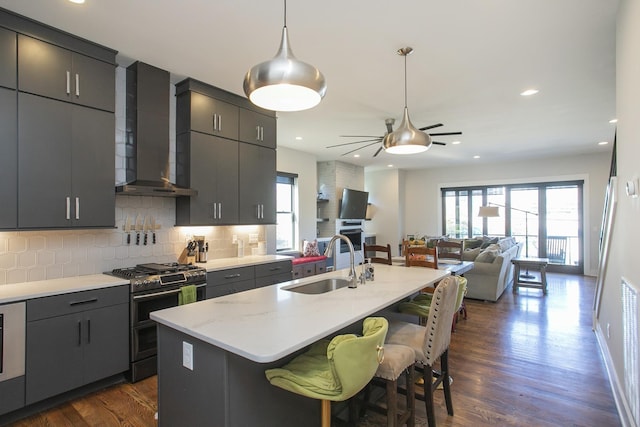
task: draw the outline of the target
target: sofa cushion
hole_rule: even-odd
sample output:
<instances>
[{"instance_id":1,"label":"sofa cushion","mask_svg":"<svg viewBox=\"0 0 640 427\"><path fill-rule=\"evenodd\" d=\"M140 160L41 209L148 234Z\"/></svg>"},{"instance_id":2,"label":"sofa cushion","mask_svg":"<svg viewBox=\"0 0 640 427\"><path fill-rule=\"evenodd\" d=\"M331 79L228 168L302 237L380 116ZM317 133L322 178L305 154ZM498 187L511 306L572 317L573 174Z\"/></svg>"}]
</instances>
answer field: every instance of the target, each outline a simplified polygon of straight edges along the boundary
<instances>
[{"instance_id":1,"label":"sofa cushion","mask_svg":"<svg viewBox=\"0 0 640 427\"><path fill-rule=\"evenodd\" d=\"M483 236L483 242L481 246L482 249L484 249L488 247L489 245L497 243L499 239L498 237L492 238L487 237L489 236Z\"/></svg>"},{"instance_id":2,"label":"sofa cushion","mask_svg":"<svg viewBox=\"0 0 640 427\"><path fill-rule=\"evenodd\" d=\"M483 243L483 239L465 239L464 242L464 248L465 250L470 249L480 248L480 247Z\"/></svg>"},{"instance_id":3,"label":"sofa cushion","mask_svg":"<svg viewBox=\"0 0 640 427\"><path fill-rule=\"evenodd\" d=\"M503 252L507 250L516 244L515 238L513 237L506 237L508 238L501 239L497 242L500 247L501 251Z\"/></svg>"},{"instance_id":4,"label":"sofa cushion","mask_svg":"<svg viewBox=\"0 0 640 427\"><path fill-rule=\"evenodd\" d=\"M462 256L462 260L465 261L474 261L479 254L483 250L479 247L471 249L467 249L463 252Z\"/></svg>"},{"instance_id":5,"label":"sofa cushion","mask_svg":"<svg viewBox=\"0 0 640 427\"><path fill-rule=\"evenodd\" d=\"M497 250L493 249L485 249L475 258L474 262L492 263L495 259L501 253Z\"/></svg>"}]
</instances>

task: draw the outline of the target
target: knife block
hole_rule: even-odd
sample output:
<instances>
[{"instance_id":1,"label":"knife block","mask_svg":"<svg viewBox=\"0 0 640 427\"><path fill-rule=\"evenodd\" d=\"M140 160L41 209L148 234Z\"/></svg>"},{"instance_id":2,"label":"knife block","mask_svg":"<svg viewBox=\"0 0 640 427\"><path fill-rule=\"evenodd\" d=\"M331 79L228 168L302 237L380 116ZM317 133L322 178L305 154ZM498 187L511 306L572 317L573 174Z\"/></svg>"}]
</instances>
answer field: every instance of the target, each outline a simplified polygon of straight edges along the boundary
<instances>
[{"instance_id":1,"label":"knife block","mask_svg":"<svg viewBox=\"0 0 640 427\"><path fill-rule=\"evenodd\" d=\"M191 252L186 249L188 248L184 248L182 252L178 258L178 263L181 264L195 264L196 260L195 252L191 251Z\"/></svg>"}]
</instances>

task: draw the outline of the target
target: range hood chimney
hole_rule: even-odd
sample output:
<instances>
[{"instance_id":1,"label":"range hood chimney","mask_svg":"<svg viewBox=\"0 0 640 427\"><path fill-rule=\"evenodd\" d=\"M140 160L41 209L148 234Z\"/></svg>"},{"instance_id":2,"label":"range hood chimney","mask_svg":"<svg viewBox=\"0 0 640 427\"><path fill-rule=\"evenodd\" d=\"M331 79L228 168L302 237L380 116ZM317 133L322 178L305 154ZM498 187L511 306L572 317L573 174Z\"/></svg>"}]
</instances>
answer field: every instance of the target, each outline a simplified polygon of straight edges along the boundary
<instances>
[{"instance_id":1,"label":"range hood chimney","mask_svg":"<svg viewBox=\"0 0 640 427\"><path fill-rule=\"evenodd\" d=\"M168 72L141 62L136 62L127 68L126 75L126 184L115 187L117 194L137 196L155 196L172 197L197 195L197 191L175 185L169 181L169 156L170 152L169 133L170 115L169 111L170 89L170 78Z\"/></svg>"}]
</instances>

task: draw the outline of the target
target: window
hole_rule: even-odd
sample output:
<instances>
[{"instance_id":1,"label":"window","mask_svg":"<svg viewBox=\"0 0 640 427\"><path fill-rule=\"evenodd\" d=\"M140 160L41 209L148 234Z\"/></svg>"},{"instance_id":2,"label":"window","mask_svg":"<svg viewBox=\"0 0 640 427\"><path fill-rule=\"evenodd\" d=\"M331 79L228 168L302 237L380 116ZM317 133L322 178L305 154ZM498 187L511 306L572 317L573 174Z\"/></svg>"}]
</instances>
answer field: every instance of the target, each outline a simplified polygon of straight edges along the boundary
<instances>
[{"instance_id":1,"label":"window","mask_svg":"<svg viewBox=\"0 0 640 427\"><path fill-rule=\"evenodd\" d=\"M281 251L295 249L295 243L297 239L297 174L291 174L278 172L277 177L277 203L276 207L277 213L276 244L276 250Z\"/></svg>"},{"instance_id":2,"label":"window","mask_svg":"<svg viewBox=\"0 0 640 427\"><path fill-rule=\"evenodd\" d=\"M446 188L442 189L443 229L444 234L456 238L466 238L482 236L512 236L524 245L521 256L550 258L549 271L554 271L581 274L583 270L582 203L582 180L570 182L536 183L527 184ZM480 206L493 206L498 208L498 217L478 217Z\"/></svg>"}]
</instances>

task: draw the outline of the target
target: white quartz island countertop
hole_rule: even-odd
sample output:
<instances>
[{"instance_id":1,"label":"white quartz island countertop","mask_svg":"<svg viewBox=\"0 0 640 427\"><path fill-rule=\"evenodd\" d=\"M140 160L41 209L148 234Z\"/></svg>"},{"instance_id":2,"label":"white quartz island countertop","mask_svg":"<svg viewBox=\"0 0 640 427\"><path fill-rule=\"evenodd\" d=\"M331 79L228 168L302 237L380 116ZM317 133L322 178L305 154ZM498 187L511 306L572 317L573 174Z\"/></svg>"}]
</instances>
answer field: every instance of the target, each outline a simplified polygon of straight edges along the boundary
<instances>
[{"instance_id":1,"label":"white quartz island countertop","mask_svg":"<svg viewBox=\"0 0 640 427\"><path fill-rule=\"evenodd\" d=\"M285 289L333 277L346 277L348 270L341 270L296 280L163 310L151 313L151 319L163 325L255 362L266 363L278 360L302 348L392 304L449 275L448 271L423 268L412 268L375 264L375 281L368 281L354 289L345 287L321 294L306 294L290 291Z\"/></svg>"}]
</instances>

